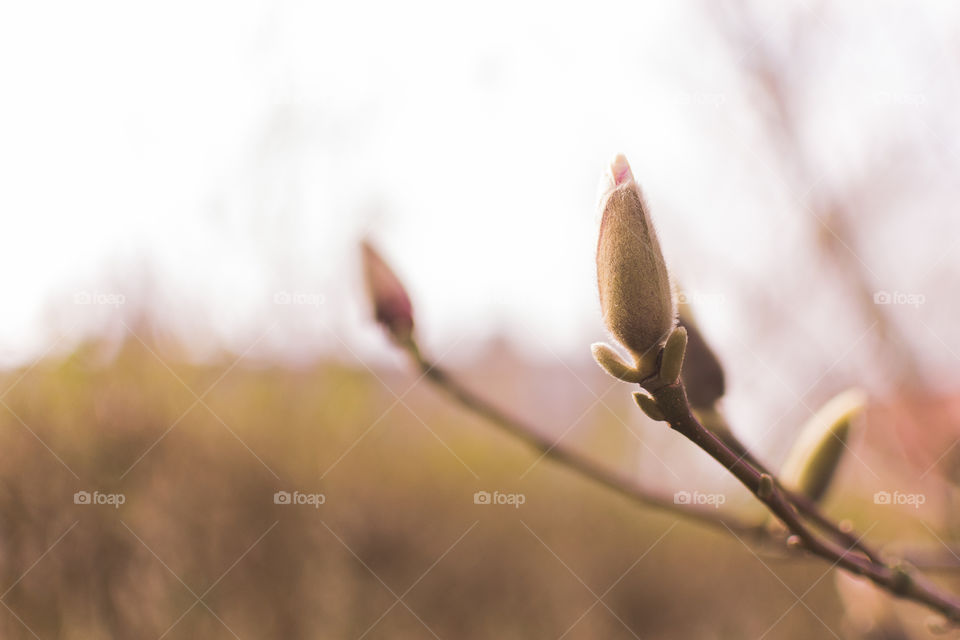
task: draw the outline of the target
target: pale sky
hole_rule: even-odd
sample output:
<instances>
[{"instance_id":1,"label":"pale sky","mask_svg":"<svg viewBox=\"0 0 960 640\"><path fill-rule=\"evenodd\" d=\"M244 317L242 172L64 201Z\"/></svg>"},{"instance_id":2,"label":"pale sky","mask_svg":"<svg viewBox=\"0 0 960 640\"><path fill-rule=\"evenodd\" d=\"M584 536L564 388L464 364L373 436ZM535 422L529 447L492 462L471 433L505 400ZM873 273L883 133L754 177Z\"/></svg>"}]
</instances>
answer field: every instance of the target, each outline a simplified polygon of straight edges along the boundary
<instances>
[{"instance_id":1,"label":"pale sky","mask_svg":"<svg viewBox=\"0 0 960 640\"><path fill-rule=\"evenodd\" d=\"M648 198L672 270L700 300L702 322L732 358L754 331L745 301L757 286L772 292L795 323L802 353L826 363L850 337L817 336L825 303L786 279L810 252L809 224L798 203L807 189L785 185L749 105L751 88L742 75L752 52L732 52L702 11L709 3L598 2L573 8L551 3L171 2L167 3L93 2L6 3L0 14L0 205L5 225L0 237L1 361L9 366L36 358L69 328L67 341L143 298L201 352L218 341L241 353L275 323L256 349L296 356L348 349L375 361L385 342L367 320L359 293L356 244L367 232L408 283L425 343L438 351L472 345L503 332L536 357L585 357L590 342L607 338L600 323L594 278L596 183L616 152L625 152ZM787 51L795 18L812 22L823 44L817 56L796 62L811 149L827 183L857 174L886 137L923 138L934 155L956 158L955 127L957 11L952 4L886 2L848 8L817 18L802 4L760 10L758 42ZM910 292L917 287L896 256L919 202L955 201L956 180L944 161L928 169L914 198L884 204L892 210L861 256L876 279L889 289ZM956 216L944 215L920 252L955 265ZM290 294L302 304L277 304L278 295Z\"/></svg>"}]
</instances>

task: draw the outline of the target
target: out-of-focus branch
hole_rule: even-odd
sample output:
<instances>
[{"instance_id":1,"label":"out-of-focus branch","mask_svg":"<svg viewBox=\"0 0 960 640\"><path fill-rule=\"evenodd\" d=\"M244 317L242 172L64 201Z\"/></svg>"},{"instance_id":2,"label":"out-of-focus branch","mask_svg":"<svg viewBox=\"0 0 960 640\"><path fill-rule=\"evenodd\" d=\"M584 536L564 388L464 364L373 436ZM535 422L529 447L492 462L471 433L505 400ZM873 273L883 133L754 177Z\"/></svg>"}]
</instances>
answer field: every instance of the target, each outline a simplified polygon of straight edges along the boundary
<instances>
[{"instance_id":1,"label":"out-of-focus branch","mask_svg":"<svg viewBox=\"0 0 960 640\"><path fill-rule=\"evenodd\" d=\"M763 123L773 154L789 190L813 225L815 249L834 264L846 283L858 312L875 329L885 356L885 367L902 386L923 387L926 379L917 357L910 348L907 336L892 320L887 307L875 304L874 295L882 286L872 280L873 275L859 256L857 236L852 225L856 217L853 204L859 191L859 184L828 185L814 168L815 163L803 142L800 116L793 105L800 104L792 85L801 74L788 67L792 61L803 58L805 41L812 29L798 21L789 39L791 55L780 55L771 48L746 5L742 2L727 6L728 10L714 12L715 22L734 50L742 55L742 67L761 97L756 106L759 121ZM868 176L865 181L869 182L877 176Z\"/></svg>"}]
</instances>

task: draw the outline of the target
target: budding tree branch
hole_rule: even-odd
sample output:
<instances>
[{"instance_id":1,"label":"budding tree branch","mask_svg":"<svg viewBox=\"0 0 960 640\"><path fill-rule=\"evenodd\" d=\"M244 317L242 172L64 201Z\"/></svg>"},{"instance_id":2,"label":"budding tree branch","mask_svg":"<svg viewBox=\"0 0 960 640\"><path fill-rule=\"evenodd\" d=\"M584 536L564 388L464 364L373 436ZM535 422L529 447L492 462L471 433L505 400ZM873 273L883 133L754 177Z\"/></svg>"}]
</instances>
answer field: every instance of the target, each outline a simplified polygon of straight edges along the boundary
<instances>
[{"instance_id":1,"label":"budding tree branch","mask_svg":"<svg viewBox=\"0 0 960 640\"><path fill-rule=\"evenodd\" d=\"M867 578L882 589L897 597L918 602L942 614L952 623L960 623L960 600L911 568L884 563L877 552L865 543L862 535L844 529L825 515L806 497L788 489L733 435L722 439L700 424L692 412L682 382L655 388L651 393L671 428L691 441L722 465L744 485L789 530L788 550L801 549L847 571ZM666 511L697 522L750 538L755 543L779 543L762 524L751 524L734 517L692 505L675 504L670 497L652 493L627 476L610 470L576 451L548 438L535 428L511 416L464 386L455 378L425 357L412 340L404 345L419 370L440 389L465 408L494 424L546 456L638 504ZM827 533L827 539L817 534L810 524Z\"/></svg>"},{"instance_id":2,"label":"budding tree branch","mask_svg":"<svg viewBox=\"0 0 960 640\"><path fill-rule=\"evenodd\" d=\"M596 362L615 378L640 385L643 391L634 394L637 404L652 419L665 422L712 457L747 488L788 530L787 549L803 550L849 572L867 578L896 597L918 602L944 615L949 624L960 625L960 600L909 566L888 563L856 534L821 514L814 501L826 486L839 458L834 441L843 442L833 427L840 424L845 434L847 425L834 419L827 420L826 432L814 421L812 458L805 447L800 448L800 484L787 469L783 474L799 491L791 489L761 463L724 423L708 430L696 417L681 376L688 343L688 328L676 325L676 312L666 267L648 211L625 158L617 156L608 170L597 256L598 283L603 317L611 334L627 350L633 363L624 360L610 347L600 344L592 346ZM479 397L422 355L416 343L411 301L399 279L371 247L364 244L365 275L377 319L396 343L408 352L422 373L461 405L493 423L541 453L637 503L664 510L730 531L749 533L754 540L784 542L762 523L752 525L700 506L675 504L670 498L650 492L628 477L612 470L546 436ZM721 377L692 388L708 408L714 407L723 390L722 371L716 362L712 365ZM695 341L690 346L702 361L709 350ZM849 420L849 412L840 414L841 420Z\"/></svg>"}]
</instances>

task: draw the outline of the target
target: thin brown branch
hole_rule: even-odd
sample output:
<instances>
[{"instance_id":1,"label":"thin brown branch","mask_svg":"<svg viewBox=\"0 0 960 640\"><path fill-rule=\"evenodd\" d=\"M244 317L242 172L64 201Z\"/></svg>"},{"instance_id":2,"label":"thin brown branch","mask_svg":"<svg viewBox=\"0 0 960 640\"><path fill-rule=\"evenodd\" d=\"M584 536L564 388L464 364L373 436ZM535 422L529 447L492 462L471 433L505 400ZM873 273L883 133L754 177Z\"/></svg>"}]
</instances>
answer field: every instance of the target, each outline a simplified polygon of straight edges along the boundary
<instances>
[{"instance_id":1,"label":"thin brown branch","mask_svg":"<svg viewBox=\"0 0 960 640\"><path fill-rule=\"evenodd\" d=\"M626 475L612 470L593 461L581 453L541 434L538 430L511 416L462 385L454 378L424 357L414 345L408 349L417 366L427 378L461 405L525 443L543 455L558 462L636 503L668 512L723 530L732 530L754 538L765 534L761 527L718 512L715 508L676 504L672 497L654 493L638 484L635 480Z\"/></svg>"}]
</instances>

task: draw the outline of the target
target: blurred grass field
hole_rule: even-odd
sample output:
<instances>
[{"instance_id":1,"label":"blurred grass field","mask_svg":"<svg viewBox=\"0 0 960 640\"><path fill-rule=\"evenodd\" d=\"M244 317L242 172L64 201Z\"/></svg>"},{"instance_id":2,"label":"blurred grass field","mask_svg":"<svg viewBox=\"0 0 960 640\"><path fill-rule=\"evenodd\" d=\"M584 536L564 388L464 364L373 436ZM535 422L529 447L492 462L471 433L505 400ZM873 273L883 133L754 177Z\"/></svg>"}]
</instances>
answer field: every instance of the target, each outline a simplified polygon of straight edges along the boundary
<instances>
[{"instance_id":1,"label":"blurred grass field","mask_svg":"<svg viewBox=\"0 0 960 640\"><path fill-rule=\"evenodd\" d=\"M520 480L536 456L452 404L426 384L418 384L399 403L378 376L361 367L329 362L297 370L224 356L219 364L191 364L171 350L130 337L113 352L105 342L88 342L70 354L3 374L0 441L0 566L3 588L0 629L3 638L615 638L826 638L842 626L833 580L822 563L758 557L736 538L632 505L545 459ZM524 493L521 507L473 504L478 489ZM587 418L600 450L617 448L616 427L610 418ZM274 504L277 490L324 494L322 506ZM74 504L76 491L124 494L122 506ZM384 374L402 393L416 377L395 371Z\"/></svg>"}]
</instances>

